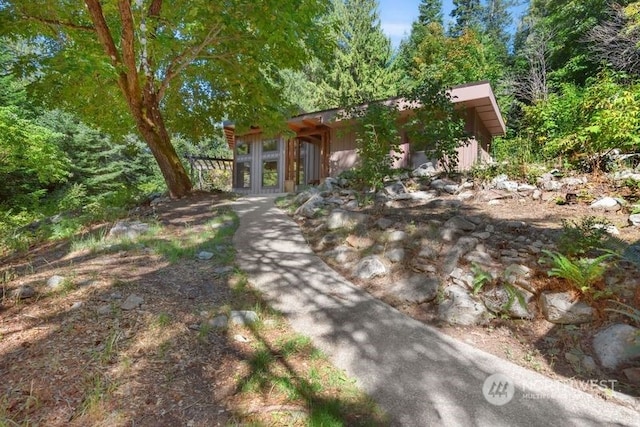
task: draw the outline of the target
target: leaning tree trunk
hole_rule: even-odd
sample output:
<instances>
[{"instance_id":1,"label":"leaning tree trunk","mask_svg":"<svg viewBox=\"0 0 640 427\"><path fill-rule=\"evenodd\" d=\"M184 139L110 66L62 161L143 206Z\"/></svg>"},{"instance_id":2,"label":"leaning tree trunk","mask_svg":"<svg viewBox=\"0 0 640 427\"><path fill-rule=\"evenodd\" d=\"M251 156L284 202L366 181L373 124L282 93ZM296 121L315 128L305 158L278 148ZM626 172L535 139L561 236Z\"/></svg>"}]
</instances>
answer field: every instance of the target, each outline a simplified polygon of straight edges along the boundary
<instances>
[{"instance_id":1,"label":"leaning tree trunk","mask_svg":"<svg viewBox=\"0 0 640 427\"><path fill-rule=\"evenodd\" d=\"M142 102L143 106L142 111L138 114L134 114L137 127L143 138L149 147L157 162L162 173L170 194L171 198L181 198L188 194L192 188L192 184L190 179L171 142L169 134L166 129L158 104L156 95L153 91L145 90Z\"/></svg>"},{"instance_id":2,"label":"leaning tree trunk","mask_svg":"<svg viewBox=\"0 0 640 427\"><path fill-rule=\"evenodd\" d=\"M145 54L142 59L147 74L141 79L139 66L139 61L136 55L135 38L135 22L131 8L131 0L118 0L118 10L121 20L121 27L119 31L120 50L105 18L100 0L85 0L86 7L92 19L97 37L105 53L117 71L117 83L127 103L129 110L135 121L137 128L153 154L163 175L172 198L179 198L188 194L192 187L191 181L172 144L159 108L160 100L153 82L154 74L149 66L151 61ZM154 1L149 11L153 16L158 15L161 1ZM140 81L147 81L143 86Z\"/></svg>"}]
</instances>

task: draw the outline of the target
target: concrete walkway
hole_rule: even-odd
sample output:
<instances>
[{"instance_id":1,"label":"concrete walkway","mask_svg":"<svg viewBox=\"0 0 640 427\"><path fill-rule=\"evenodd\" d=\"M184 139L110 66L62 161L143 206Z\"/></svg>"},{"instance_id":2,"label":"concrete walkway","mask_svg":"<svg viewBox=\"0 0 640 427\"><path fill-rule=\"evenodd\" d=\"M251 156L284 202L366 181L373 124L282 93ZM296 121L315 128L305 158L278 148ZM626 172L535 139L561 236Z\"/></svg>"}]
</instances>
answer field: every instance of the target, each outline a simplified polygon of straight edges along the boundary
<instances>
[{"instance_id":1,"label":"concrete walkway","mask_svg":"<svg viewBox=\"0 0 640 427\"><path fill-rule=\"evenodd\" d=\"M295 330L312 338L314 344L325 352L336 366L343 369L390 414L395 426L602 426L609 425L640 426L640 413L599 399L566 384L556 381L474 348L410 318L355 287L330 268L311 251L295 223L273 205L272 197L242 197L232 205L240 217L240 226L234 238L239 267L248 273L250 281L263 293L274 307L286 315ZM489 376L496 373L505 374L515 389L505 388L505 381L488 382L485 391L494 391L492 400L503 405L492 405L483 395L483 385ZM512 395L512 400L504 404L507 395Z\"/></svg>"}]
</instances>

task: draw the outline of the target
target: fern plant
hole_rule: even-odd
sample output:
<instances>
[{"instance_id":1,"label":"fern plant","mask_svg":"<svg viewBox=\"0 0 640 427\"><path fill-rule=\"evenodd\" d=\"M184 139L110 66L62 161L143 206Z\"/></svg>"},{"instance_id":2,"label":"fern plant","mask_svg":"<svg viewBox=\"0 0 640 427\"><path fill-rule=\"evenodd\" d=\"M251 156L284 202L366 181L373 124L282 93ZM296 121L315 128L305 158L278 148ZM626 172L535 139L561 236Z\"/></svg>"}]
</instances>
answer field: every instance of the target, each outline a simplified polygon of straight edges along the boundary
<instances>
[{"instance_id":1,"label":"fern plant","mask_svg":"<svg viewBox=\"0 0 640 427\"><path fill-rule=\"evenodd\" d=\"M601 279L607 267L607 262L617 256L615 252L608 251L594 259L586 258L581 258L576 260L572 260L560 253L543 250L543 253L547 256L553 267L546 273L552 277L558 277L566 280L579 291L584 294L594 295L596 291L592 286Z\"/></svg>"},{"instance_id":2,"label":"fern plant","mask_svg":"<svg viewBox=\"0 0 640 427\"><path fill-rule=\"evenodd\" d=\"M616 313L621 314L627 317L633 321L636 325L640 326L640 310L636 308L618 301L612 300L610 301L615 304L619 308L608 308L604 310L607 311Z\"/></svg>"}]
</instances>

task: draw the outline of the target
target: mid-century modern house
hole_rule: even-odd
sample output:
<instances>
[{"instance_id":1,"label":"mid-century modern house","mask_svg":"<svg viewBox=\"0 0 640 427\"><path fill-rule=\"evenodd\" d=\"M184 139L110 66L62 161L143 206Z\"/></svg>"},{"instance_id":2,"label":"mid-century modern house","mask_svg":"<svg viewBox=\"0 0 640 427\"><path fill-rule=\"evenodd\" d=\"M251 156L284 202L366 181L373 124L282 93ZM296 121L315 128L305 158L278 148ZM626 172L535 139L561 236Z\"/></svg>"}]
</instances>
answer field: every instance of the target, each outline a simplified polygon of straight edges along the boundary
<instances>
[{"instance_id":1,"label":"mid-century modern house","mask_svg":"<svg viewBox=\"0 0 640 427\"><path fill-rule=\"evenodd\" d=\"M244 134L236 134L232 123L225 126L225 135L234 153L233 178L233 190L238 193L251 194L279 193L293 191L297 186L322 182L327 177L336 175L355 166L357 162L356 137L352 121L341 118L341 109L333 109L297 115L286 122L291 132L289 136L267 137L258 128ZM505 125L489 82L478 82L451 88L450 95L457 108L465 109L466 131L471 135L469 144L459 149L459 170L466 170L477 162L489 160L489 149L493 136L505 135ZM411 151L411 143L400 123L402 155L395 167L416 167L427 160L423 153ZM393 103L399 107L401 118L411 113L411 108L399 98L381 102Z\"/></svg>"}]
</instances>

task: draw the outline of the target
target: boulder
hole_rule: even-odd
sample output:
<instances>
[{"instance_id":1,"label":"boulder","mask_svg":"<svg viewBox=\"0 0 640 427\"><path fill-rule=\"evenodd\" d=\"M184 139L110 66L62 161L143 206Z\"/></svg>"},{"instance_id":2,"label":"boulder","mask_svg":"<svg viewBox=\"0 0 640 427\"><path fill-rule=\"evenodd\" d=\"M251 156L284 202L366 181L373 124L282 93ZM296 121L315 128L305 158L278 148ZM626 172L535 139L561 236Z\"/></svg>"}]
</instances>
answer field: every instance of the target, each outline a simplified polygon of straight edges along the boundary
<instances>
[{"instance_id":1,"label":"boulder","mask_svg":"<svg viewBox=\"0 0 640 427\"><path fill-rule=\"evenodd\" d=\"M614 212L620 210L622 207L616 198L609 197L605 197L600 199L593 202L590 206L591 209L596 210L608 212Z\"/></svg>"},{"instance_id":2,"label":"boulder","mask_svg":"<svg viewBox=\"0 0 640 427\"><path fill-rule=\"evenodd\" d=\"M132 222L122 221L118 221L110 230L107 237L114 238L120 238L122 237L130 239L134 239L140 236L149 232L149 224L144 223L137 221Z\"/></svg>"},{"instance_id":3,"label":"boulder","mask_svg":"<svg viewBox=\"0 0 640 427\"><path fill-rule=\"evenodd\" d=\"M528 305L533 297L532 293L513 287L510 289L517 294L513 295L503 286L498 286L487 291L482 294L482 298L486 307L495 314L505 314L513 318L530 319L534 319L534 314L529 310Z\"/></svg>"},{"instance_id":4,"label":"boulder","mask_svg":"<svg viewBox=\"0 0 640 427\"><path fill-rule=\"evenodd\" d=\"M388 272L387 268L380 258L375 255L363 258L357 265L355 271L355 276L361 279L365 279L365 280L380 276L385 276Z\"/></svg>"},{"instance_id":5,"label":"boulder","mask_svg":"<svg viewBox=\"0 0 640 427\"><path fill-rule=\"evenodd\" d=\"M144 303L144 299L141 297L131 293L121 305L121 309L126 311L131 310L132 310L139 307Z\"/></svg>"},{"instance_id":6,"label":"boulder","mask_svg":"<svg viewBox=\"0 0 640 427\"><path fill-rule=\"evenodd\" d=\"M460 216L454 216L444 223L444 227L448 228L467 232L471 232L476 230L477 225L465 218Z\"/></svg>"},{"instance_id":7,"label":"boulder","mask_svg":"<svg viewBox=\"0 0 640 427\"><path fill-rule=\"evenodd\" d=\"M593 343L593 349L602 367L606 369L614 370L622 365L635 360L640 360L640 329L634 327L626 324L614 324L600 331L594 336Z\"/></svg>"},{"instance_id":8,"label":"boulder","mask_svg":"<svg viewBox=\"0 0 640 427\"><path fill-rule=\"evenodd\" d=\"M17 299L27 299L33 297L36 293L34 288L28 285L22 285L17 288L11 293L11 296Z\"/></svg>"},{"instance_id":9,"label":"boulder","mask_svg":"<svg viewBox=\"0 0 640 427\"><path fill-rule=\"evenodd\" d=\"M414 177L432 177L438 174L438 172L432 162L428 162L422 164L417 168L412 171L411 175Z\"/></svg>"},{"instance_id":10,"label":"boulder","mask_svg":"<svg viewBox=\"0 0 640 427\"><path fill-rule=\"evenodd\" d=\"M428 277L421 275L414 275L410 277L402 279L390 285L386 290L386 294L409 303L419 304L431 301L436 298L440 283L436 277Z\"/></svg>"},{"instance_id":11,"label":"boulder","mask_svg":"<svg viewBox=\"0 0 640 427\"><path fill-rule=\"evenodd\" d=\"M457 285L451 285L445 289L445 301L438 306L438 316L439 320L456 325L472 325L480 323L485 319L486 313L486 308L483 303L477 300L470 295L469 291L462 287Z\"/></svg>"},{"instance_id":12,"label":"boulder","mask_svg":"<svg viewBox=\"0 0 640 427\"><path fill-rule=\"evenodd\" d=\"M397 181L397 182L385 186L384 189L387 194L391 196L394 196L407 193L407 189L401 181Z\"/></svg>"},{"instance_id":13,"label":"boulder","mask_svg":"<svg viewBox=\"0 0 640 427\"><path fill-rule=\"evenodd\" d=\"M633 214L629 216L629 224L635 227L640 227L640 214Z\"/></svg>"},{"instance_id":14,"label":"boulder","mask_svg":"<svg viewBox=\"0 0 640 427\"><path fill-rule=\"evenodd\" d=\"M364 236L359 236L351 234L346 239L346 243L352 247L359 250L368 248L374 245L375 241L372 238Z\"/></svg>"},{"instance_id":15,"label":"boulder","mask_svg":"<svg viewBox=\"0 0 640 427\"><path fill-rule=\"evenodd\" d=\"M312 195L309 199L296 209L294 215L298 216L302 216L308 218L313 218L324 204L324 198L319 194L317 193Z\"/></svg>"},{"instance_id":16,"label":"boulder","mask_svg":"<svg viewBox=\"0 0 640 427\"><path fill-rule=\"evenodd\" d=\"M404 248L395 248L388 250L385 254L385 258L389 260L390 262L395 263L402 262L405 258L406 254Z\"/></svg>"},{"instance_id":17,"label":"boulder","mask_svg":"<svg viewBox=\"0 0 640 427\"><path fill-rule=\"evenodd\" d=\"M356 260L358 257L358 253L353 249L345 245L341 245L325 253L325 256L334 259L337 263L342 264L346 264Z\"/></svg>"},{"instance_id":18,"label":"boulder","mask_svg":"<svg viewBox=\"0 0 640 427\"><path fill-rule=\"evenodd\" d=\"M395 222L385 217L381 218L376 222L376 226L380 229L383 230L385 230L391 227L394 223Z\"/></svg>"},{"instance_id":19,"label":"boulder","mask_svg":"<svg viewBox=\"0 0 640 427\"><path fill-rule=\"evenodd\" d=\"M505 180L506 181L501 181L496 184L495 188L498 190L502 190L510 192L514 192L518 191L519 184L515 181Z\"/></svg>"},{"instance_id":20,"label":"boulder","mask_svg":"<svg viewBox=\"0 0 640 427\"><path fill-rule=\"evenodd\" d=\"M578 300L573 300L569 292L553 293L543 292L540 297L539 301L541 310L545 318L550 322L557 324L577 324L591 322L594 318L593 309L587 304Z\"/></svg>"},{"instance_id":21,"label":"boulder","mask_svg":"<svg viewBox=\"0 0 640 427\"><path fill-rule=\"evenodd\" d=\"M233 324L240 325L249 325L255 323L259 320L258 314L254 311L244 310L230 311L229 321Z\"/></svg>"},{"instance_id":22,"label":"boulder","mask_svg":"<svg viewBox=\"0 0 640 427\"><path fill-rule=\"evenodd\" d=\"M56 290L63 286L64 283L66 279L62 276L58 275L54 275L49 278L46 283L48 288L52 290Z\"/></svg>"},{"instance_id":23,"label":"boulder","mask_svg":"<svg viewBox=\"0 0 640 427\"><path fill-rule=\"evenodd\" d=\"M294 204L299 206L303 204L307 201L314 195L319 193L318 189L314 187L310 187L299 193L298 193L294 199Z\"/></svg>"},{"instance_id":24,"label":"boulder","mask_svg":"<svg viewBox=\"0 0 640 427\"><path fill-rule=\"evenodd\" d=\"M369 216L365 214L337 209L334 209L328 216L326 222L328 230L347 229L352 229L359 225L365 223L369 218Z\"/></svg>"},{"instance_id":25,"label":"boulder","mask_svg":"<svg viewBox=\"0 0 640 427\"><path fill-rule=\"evenodd\" d=\"M391 243L397 242L401 242L407 239L408 237L407 233L403 231L399 230L396 230L386 233L385 237L385 241Z\"/></svg>"},{"instance_id":26,"label":"boulder","mask_svg":"<svg viewBox=\"0 0 640 427\"><path fill-rule=\"evenodd\" d=\"M451 180L445 179L436 179L430 183L431 188L439 191L443 191L450 194L455 194L459 189L459 185Z\"/></svg>"}]
</instances>

